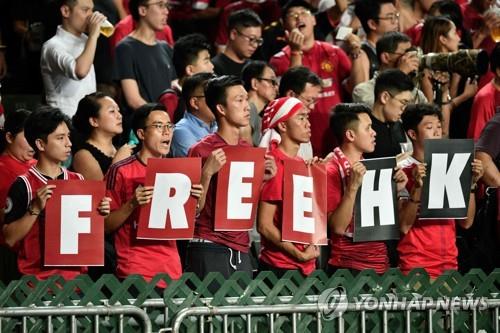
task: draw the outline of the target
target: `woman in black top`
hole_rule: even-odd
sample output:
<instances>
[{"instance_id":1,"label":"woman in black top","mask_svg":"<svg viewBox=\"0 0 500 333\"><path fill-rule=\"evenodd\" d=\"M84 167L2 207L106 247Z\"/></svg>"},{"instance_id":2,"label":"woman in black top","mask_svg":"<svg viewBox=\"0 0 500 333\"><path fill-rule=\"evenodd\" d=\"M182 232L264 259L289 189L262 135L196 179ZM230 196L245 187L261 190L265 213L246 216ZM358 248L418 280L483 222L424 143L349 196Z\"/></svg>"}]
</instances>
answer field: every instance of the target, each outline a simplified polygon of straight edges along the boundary
<instances>
[{"instance_id":1,"label":"woman in black top","mask_svg":"<svg viewBox=\"0 0 500 333\"><path fill-rule=\"evenodd\" d=\"M75 171L81 173L85 179L98 180L103 180L104 176L110 165L130 156L134 146L126 144L117 150L113 143L113 137L122 133L122 116L118 106L113 99L99 92L85 96L79 103L77 111L72 120L73 126L79 139L76 148L73 158L72 166Z\"/></svg>"},{"instance_id":2,"label":"woman in black top","mask_svg":"<svg viewBox=\"0 0 500 333\"><path fill-rule=\"evenodd\" d=\"M102 180L110 165L130 156L134 147L133 145L126 144L117 150L113 144L113 137L122 133L122 116L118 106L113 99L99 92L88 95L81 99L78 105L77 111L72 120L76 138L75 152L73 156L72 166L73 170L82 174L85 179L98 180ZM114 273L116 266L116 256L113 239L113 234L108 234L105 240L105 267L89 267L89 275L96 281L102 274Z\"/></svg>"}]
</instances>

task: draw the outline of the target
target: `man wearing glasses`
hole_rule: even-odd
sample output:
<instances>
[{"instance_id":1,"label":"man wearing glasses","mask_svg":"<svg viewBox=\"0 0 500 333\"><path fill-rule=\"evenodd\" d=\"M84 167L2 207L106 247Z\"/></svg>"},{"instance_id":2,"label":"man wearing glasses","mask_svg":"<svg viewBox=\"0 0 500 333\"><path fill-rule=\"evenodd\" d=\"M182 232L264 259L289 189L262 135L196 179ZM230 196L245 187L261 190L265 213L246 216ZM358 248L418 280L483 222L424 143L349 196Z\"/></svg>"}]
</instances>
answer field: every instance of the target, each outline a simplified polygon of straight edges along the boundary
<instances>
[{"instance_id":1,"label":"man wearing glasses","mask_svg":"<svg viewBox=\"0 0 500 333\"><path fill-rule=\"evenodd\" d=\"M281 12L279 1L275 0L239 0L237 1L230 1L230 4L225 5L219 17L219 21L215 43L218 49L222 52L226 46L228 41L228 17L234 12L244 9L248 9L254 11L260 18L263 22L263 26L266 26L274 22L279 20Z\"/></svg>"},{"instance_id":2,"label":"man wearing glasses","mask_svg":"<svg viewBox=\"0 0 500 333\"><path fill-rule=\"evenodd\" d=\"M229 17L228 22L228 40L226 48L223 53L219 54L212 59L214 66L214 70L217 75L233 75L239 77L243 68L246 63L252 56L259 46L263 44L262 33L262 22L258 15L253 11L248 9L244 9L232 13Z\"/></svg>"},{"instance_id":3,"label":"man wearing glasses","mask_svg":"<svg viewBox=\"0 0 500 333\"><path fill-rule=\"evenodd\" d=\"M169 13L167 0L130 0L129 5L130 12L136 24L136 29L118 43L115 53L114 76L115 80L119 81L123 92L124 102L124 133L128 134L130 118L132 111L147 103L156 101L162 92L171 86L171 81L176 77L172 59L172 49L166 42L157 40L155 33L164 29Z\"/></svg>"},{"instance_id":4,"label":"man wearing glasses","mask_svg":"<svg viewBox=\"0 0 500 333\"><path fill-rule=\"evenodd\" d=\"M290 0L284 7L282 14L288 45L270 59L270 64L275 68L277 76L282 76L289 68L303 66L307 67L321 78L322 91L315 105L314 110L310 115L310 120L312 132L311 140L314 156L324 156L330 152L334 146L334 139L329 129L329 118L332 107L344 100L342 85L346 80L346 91L352 91L353 83L360 70L357 58L360 48L359 37L353 35L349 35L351 50L351 59L341 48L325 42L315 40L314 34L315 18L312 14L313 7L305 0Z\"/></svg>"},{"instance_id":5,"label":"man wearing glasses","mask_svg":"<svg viewBox=\"0 0 500 333\"><path fill-rule=\"evenodd\" d=\"M358 0L355 4L355 13L361 23L366 35L366 39L362 44L362 51L360 54L360 60L363 70L363 79L359 82L363 82L374 77L375 71L377 71L379 66L376 49L376 44L379 38L386 32L399 30L399 15L394 4L394 0Z\"/></svg>"},{"instance_id":6,"label":"man wearing glasses","mask_svg":"<svg viewBox=\"0 0 500 333\"><path fill-rule=\"evenodd\" d=\"M105 220L105 231L109 233L113 232L117 256L117 267L116 274L119 278L123 279L132 274L140 274L149 282L157 273L166 273L173 279L179 278L183 272L175 240L156 240L136 239L135 237L140 207L151 202L153 194L153 186L144 186L148 159L153 158L163 158L169 153L172 134L175 126L171 121L163 104L147 103L135 111L133 115L133 129L141 144L140 151L126 159L112 165L105 177L107 192L111 199L111 212ZM198 197L202 194L201 185L192 184L191 195ZM162 280L157 286L164 288L165 284Z\"/></svg>"},{"instance_id":7,"label":"man wearing glasses","mask_svg":"<svg viewBox=\"0 0 500 333\"><path fill-rule=\"evenodd\" d=\"M375 100L370 117L372 121L372 128L377 132L376 145L374 151L369 153L364 153L364 158L377 158L395 156L401 152L401 148L400 143L405 143L407 140L403 129L400 122L401 116L407 105L413 102L414 98L413 93L414 85L411 79L403 72L398 69L389 69L377 76L375 84Z\"/></svg>"},{"instance_id":8,"label":"man wearing glasses","mask_svg":"<svg viewBox=\"0 0 500 333\"><path fill-rule=\"evenodd\" d=\"M374 92L375 81L378 74L388 69L392 69L396 68L408 75L417 71L419 67L419 60L417 54L412 47L410 38L406 35L396 31L387 33L378 40L376 45L379 67L378 73L372 78L355 86L352 95L353 102L363 103L371 107L373 106L375 97ZM410 102L414 103L427 103L427 100L421 89L415 88L413 94L416 98Z\"/></svg>"}]
</instances>

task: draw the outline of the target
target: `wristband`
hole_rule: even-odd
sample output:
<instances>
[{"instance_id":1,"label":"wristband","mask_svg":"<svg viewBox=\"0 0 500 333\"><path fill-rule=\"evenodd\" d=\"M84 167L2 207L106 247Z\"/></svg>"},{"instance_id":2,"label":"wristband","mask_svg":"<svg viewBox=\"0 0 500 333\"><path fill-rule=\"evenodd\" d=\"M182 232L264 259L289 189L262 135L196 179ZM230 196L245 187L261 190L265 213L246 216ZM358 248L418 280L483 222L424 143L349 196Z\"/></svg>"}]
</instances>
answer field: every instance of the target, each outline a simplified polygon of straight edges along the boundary
<instances>
[{"instance_id":1,"label":"wristband","mask_svg":"<svg viewBox=\"0 0 500 333\"><path fill-rule=\"evenodd\" d=\"M303 51L291 51L291 55L301 55L302 56L303 55Z\"/></svg>"},{"instance_id":2,"label":"wristband","mask_svg":"<svg viewBox=\"0 0 500 333\"><path fill-rule=\"evenodd\" d=\"M475 183L471 185L470 193L475 193L478 187L477 183Z\"/></svg>"}]
</instances>

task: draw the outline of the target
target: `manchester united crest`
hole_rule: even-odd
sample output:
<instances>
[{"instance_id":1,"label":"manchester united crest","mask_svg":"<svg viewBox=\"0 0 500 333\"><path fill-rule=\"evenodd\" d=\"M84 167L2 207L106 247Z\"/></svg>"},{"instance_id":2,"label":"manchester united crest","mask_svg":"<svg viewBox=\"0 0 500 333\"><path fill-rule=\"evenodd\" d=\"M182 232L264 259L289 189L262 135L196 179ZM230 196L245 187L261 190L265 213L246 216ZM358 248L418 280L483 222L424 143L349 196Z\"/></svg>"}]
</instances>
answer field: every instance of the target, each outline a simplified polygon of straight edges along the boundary
<instances>
[{"instance_id":1,"label":"manchester united crest","mask_svg":"<svg viewBox=\"0 0 500 333\"><path fill-rule=\"evenodd\" d=\"M326 60L321 63L321 69L326 72L330 73L333 72L333 65L330 61Z\"/></svg>"}]
</instances>

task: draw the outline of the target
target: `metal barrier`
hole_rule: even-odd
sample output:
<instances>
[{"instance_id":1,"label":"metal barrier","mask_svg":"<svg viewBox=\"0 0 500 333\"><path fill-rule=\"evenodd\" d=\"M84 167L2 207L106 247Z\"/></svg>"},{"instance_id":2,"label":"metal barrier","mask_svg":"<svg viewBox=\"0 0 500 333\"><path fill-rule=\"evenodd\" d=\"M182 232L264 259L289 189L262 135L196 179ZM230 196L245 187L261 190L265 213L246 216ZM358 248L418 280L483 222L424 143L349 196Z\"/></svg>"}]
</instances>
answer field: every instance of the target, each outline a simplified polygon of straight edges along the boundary
<instances>
[{"instance_id":1,"label":"metal barrier","mask_svg":"<svg viewBox=\"0 0 500 333\"><path fill-rule=\"evenodd\" d=\"M285 314L292 315L292 332L296 333L298 316L304 313L314 314L317 322L317 333L322 332L322 313L332 310L327 303L310 304L270 305L241 306L199 307L186 308L180 311L172 322L172 333L180 332L182 322L188 317L198 317L199 328L198 332L203 333L205 326L205 316L209 316L212 320L218 316L222 316L223 333L228 331L228 316L239 316L246 319L246 333L252 333L252 315L264 315L269 318L269 331L274 333L274 323L276 314ZM349 302L340 302L336 304L346 310L337 317L338 327L338 332L345 332L344 312L350 312L359 311L361 316L361 332L366 333L366 312L381 311L383 319L383 332L388 333L388 311L405 311L405 331L411 333L411 315L414 308L427 312L427 332L433 332L433 315L435 311L447 311L449 315L449 332L455 332L454 321L454 311L463 310L472 311L472 327L471 332L477 333L477 317L478 305L470 307L470 299L466 298L451 302L428 301L394 302L390 304L382 302L368 309ZM485 309L493 309L492 323L495 333L499 333L499 314L500 300L485 300ZM210 320L210 332L214 331Z\"/></svg>"},{"instance_id":2,"label":"metal barrier","mask_svg":"<svg viewBox=\"0 0 500 333\"><path fill-rule=\"evenodd\" d=\"M146 312L135 306L126 305L124 306L96 306L90 305L88 306L62 306L26 307L15 307L0 309L0 332L3 332L2 327L2 318L7 318L22 317L21 332L28 332L27 323L28 318L35 317L47 317L47 321L46 332L52 333L54 329L53 324L53 317L60 317L71 316L70 327L70 332L77 332L77 325L76 316L94 316L93 321L94 323L93 328L94 332L98 333L100 326L100 316L106 316L119 315L119 319L118 332L122 333L124 331L123 327L124 315L133 317L141 322L142 332L147 333L152 332L151 322Z\"/></svg>"},{"instance_id":3,"label":"metal barrier","mask_svg":"<svg viewBox=\"0 0 500 333\"><path fill-rule=\"evenodd\" d=\"M492 316L498 317L498 309L494 302L500 299L500 268L487 275L478 269L462 275L454 271L447 272L433 281L422 268L405 275L398 270L391 270L381 276L369 270L354 276L347 270L340 270L330 276L319 270L306 277L295 271L288 272L280 279L270 272L261 272L253 279L245 274L236 273L227 279L216 273L211 273L202 279L191 273L185 273L177 280L171 280L168 276L159 274L150 281L146 281L140 276L130 276L124 280L118 280L115 276L107 275L94 282L85 274L67 282L57 275L41 282L29 275L5 285L0 284L0 311L20 307L27 309L49 308L56 311L77 306L84 307L88 305L109 307L131 305L142 309L149 319L153 331L171 331L180 313L184 313L190 309L208 308L223 309L234 305L245 310L261 307L275 309L266 314L249 314L250 322L245 315L227 315L225 327L222 313L215 315L205 314L201 325L198 317L185 314L180 326L182 332L196 332L206 327L216 332L223 332L231 329L235 332L250 330L254 332L268 331L283 332L337 332L343 329L353 332L363 331L376 332L401 332L410 329L415 332L427 330L431 327L436 331L451 331L468 332L474 329L498 332L498 320L492 321ZM318 315L316 304L320 296L329 289L343 287L347 292L349 302L368 296L380 299L393 294L398 300L413 299L417 296L435 300L448 297L462 297L484 298L492 308L484 311L446 310L433 310L430 316L428 310L418 311L411 309L408 323L405 310L369 311L345 311L339 328L339 319L329 321ZM122 320L117 313L116 317L100 317L100 321L94 321L95 317L76 316L65 322L53 316L54 332L67 332L72 321L77 328L87 332L97 328L100 332L137 331L140 327L137 321L129 318ZM49 319L32 319L27 320L28 329L46 331ZM273 312L289 307L297 310L297 306L312 306L316 311L291 314ZM11 332L21 327L20 320L3 320L3 332ZM155 287L163 280L168 286L164 291Z\"/></svg>"}]
</instances>

